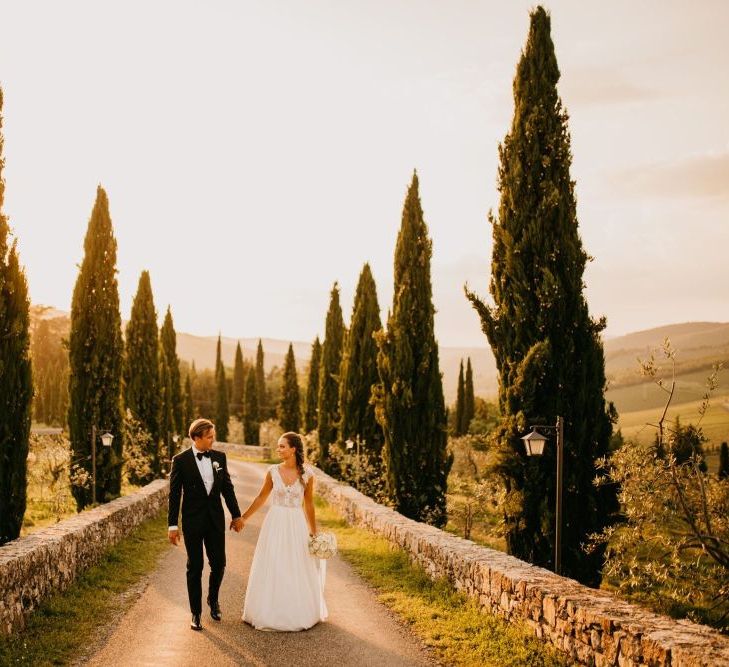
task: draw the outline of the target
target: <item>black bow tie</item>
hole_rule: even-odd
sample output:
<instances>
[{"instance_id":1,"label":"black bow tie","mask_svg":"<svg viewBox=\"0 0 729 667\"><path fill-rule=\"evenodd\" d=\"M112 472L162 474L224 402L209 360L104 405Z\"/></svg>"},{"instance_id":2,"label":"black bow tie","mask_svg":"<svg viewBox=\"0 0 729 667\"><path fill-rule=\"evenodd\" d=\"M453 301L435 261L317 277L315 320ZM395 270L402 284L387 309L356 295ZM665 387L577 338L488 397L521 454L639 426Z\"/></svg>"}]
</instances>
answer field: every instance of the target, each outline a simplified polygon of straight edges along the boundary
<instances>
[{"instance_id":1,"label":"black bow tie","mask_svg":"<svg viewBox=\"0 0 729 667\"><path fill-rule=\"evenodd\" d=\"M210 458L210 452L208 451L207 451L200 453L196 453L196 456L198 460L202 460L203 457Z\"/></svg>"}]
</instances>

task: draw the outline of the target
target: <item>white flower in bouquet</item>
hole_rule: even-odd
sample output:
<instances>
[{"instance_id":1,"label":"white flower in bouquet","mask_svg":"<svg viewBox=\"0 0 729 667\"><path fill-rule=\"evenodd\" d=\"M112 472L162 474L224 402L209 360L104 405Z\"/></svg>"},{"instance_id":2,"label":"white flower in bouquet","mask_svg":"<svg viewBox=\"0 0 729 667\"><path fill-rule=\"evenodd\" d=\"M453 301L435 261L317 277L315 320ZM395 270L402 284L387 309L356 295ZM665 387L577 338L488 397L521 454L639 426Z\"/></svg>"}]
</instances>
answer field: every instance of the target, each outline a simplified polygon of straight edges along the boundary
<instances>
[{"instance_id":1,"label":"white flower in bouquet","mask_svg":"<svg viewBox=\"0 0 729 667\"><path fill-rule=\"evenodd\" d=\"M310 537L309 540L309 551L312 556L322 559L328 559L337 554L337 544L336 537L333 533L327 532L322 532Z\"/></svg>"}]
</instances>

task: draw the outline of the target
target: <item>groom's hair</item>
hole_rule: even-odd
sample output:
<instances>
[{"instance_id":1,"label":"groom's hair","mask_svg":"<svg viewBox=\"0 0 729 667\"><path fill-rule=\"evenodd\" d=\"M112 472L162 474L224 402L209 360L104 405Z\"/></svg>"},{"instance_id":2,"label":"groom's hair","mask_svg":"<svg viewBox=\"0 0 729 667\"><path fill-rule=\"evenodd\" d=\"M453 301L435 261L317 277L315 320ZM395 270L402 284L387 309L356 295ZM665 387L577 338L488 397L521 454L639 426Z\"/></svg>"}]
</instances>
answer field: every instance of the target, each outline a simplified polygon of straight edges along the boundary
<instances>
[{"instance_id":1,"label":"groom's hair","mask_svg":"<svg viewBox=\"0 0 729 667\"><path fill-rule=\"evenodd\" d=\"M210 420L203 418L199 418L192 422L189 428L189 437L192 439L203 437L210 429L214 429L215 425Z\"/></svg>"}]
</instances>

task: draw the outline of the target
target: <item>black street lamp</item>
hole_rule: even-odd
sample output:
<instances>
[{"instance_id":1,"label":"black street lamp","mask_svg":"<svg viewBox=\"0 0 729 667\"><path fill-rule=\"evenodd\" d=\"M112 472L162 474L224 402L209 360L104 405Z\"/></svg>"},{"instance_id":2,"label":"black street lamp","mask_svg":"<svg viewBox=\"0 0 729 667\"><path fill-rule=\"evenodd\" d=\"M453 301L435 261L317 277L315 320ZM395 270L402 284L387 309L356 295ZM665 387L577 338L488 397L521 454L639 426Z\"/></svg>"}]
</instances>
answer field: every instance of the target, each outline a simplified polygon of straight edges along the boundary
<instances>
[{"instance_id":1,"label":"black street lamp","mask_svg":"<svg viewBox=\"0 0 729 667\"><path fill-rule=\"evenodd\" d=\"M95 505L97 498L96 490L97 486L96 463L96 447L97 427L94 423L91 430L92 463L92 501ZM111 447L114 436L105 429L100 429L105 431L107 431L100 436L103 447Z\"/></svg>"},{"instance_id":2,"label":"black street lamp","mask_svg":"<svg viewBox=\"0 0 729 667\"><path fill-rule=\"evenodd\" d=\"M562 498L563 476L564 430L564 422L562 417L558 415L556 425L535 425L531 426L532 431L521 438L524 442L528 456L538 456L542 455L547 438L536 430L538 429L556 433L557 456L556 485L555 545L554 561L555 563L554 572L561 575L561 544L562 522Z\"/></svg>"}]
</instances>

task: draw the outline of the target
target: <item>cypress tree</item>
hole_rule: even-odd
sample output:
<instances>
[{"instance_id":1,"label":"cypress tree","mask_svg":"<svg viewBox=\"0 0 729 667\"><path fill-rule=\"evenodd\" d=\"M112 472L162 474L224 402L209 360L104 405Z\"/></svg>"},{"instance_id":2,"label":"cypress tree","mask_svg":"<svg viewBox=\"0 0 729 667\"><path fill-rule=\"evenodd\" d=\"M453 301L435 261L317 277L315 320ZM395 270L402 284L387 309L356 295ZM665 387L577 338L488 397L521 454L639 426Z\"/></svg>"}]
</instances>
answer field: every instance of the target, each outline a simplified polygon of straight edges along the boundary
<instances>
[{"instance_id":1,"label":"cypress tree","mask_svg":"<svg viewBox=\"0 0 729 667\"><path fill-rule=\"evenodd\" d=\"M457 395L455 413L455 419L453 432L455 436L460 436L464 434L463 427L465 403L465 388L463 366L463 362L461 358L459 369L459 372L457 386Z\"/></svg>"},{"instance_id":2,"label":"cypress tree","mask_svg":"<svg viewBox=\"0 0 729 667\"><path fill-rule=\"evenodd\" d=\"M571 151L567 120L557 89L559 71L550 34L550 17L541 6L532 11L528 39L518 65L513 88L515 109L512 125L500 149L499 183L500 199L498 217L490 216L493 229L492 273L490 289L495 305L490 308L467 289L467 295L477 312L496 359L499 376L499 397L502 419L496 434L501 456L495 470L504 481L508 499L503 507L508 553L535 564L553 568L555 485L555 448L552 443L538 461L528 462L522 439L530 423L554 423L558 415L564 417L564 459L562 564L564 574L589 585L599 585L603 554L598 549L588 555L582 548L589 534L601 532L618 508L614 486L594 487L595 460L607 454L615 409L605 404L604 356L600 334L606 321L591 319L582 289L587 256L579 236L573 182L570 177Z\"/></svg>"},{"instance_id":3,"label":"cypress tree","mask_svg":"<svg viewBox=\"0 0 729 667\"><path fill-rule=\"evenodd\" d=\"M160 474L162 466L164 460L166 470L171 470L171 460L174 455L174 448L172 436L175 432L174 410L172 390L173 383L171 369L166 354L161 354L159 371L161 382L160 426L162 439L162 444L157 446L157 453L153 466L153 473Z\"/></svg>"},{"instance_id":4,"label":"cypress tree","mask_svg":"<svg viewBox=\"0 0 729 667\"><path fill-rule=\"evenodd\" d=\"M330 293L330 303L326 319L325 338L322 348L319 381L319 391L317 403L318 421L319 456L319 465L326 471L329 467L329 445L336 441L337 433L339 392L339 378L345 330L339 298L339 289L336 281Z\"/></svg>"},{"instance_id":5,"label":"cypress tree","mask_svg":"<svg viewBox=\"0 0 729 667\"><path fill-rule=\"evenodd\" d=\"M285 362L283 383L281 399L279 405L279 418L281 426L285 431L289 431L298 432L300 428L301 416L300 394L296 370L294 353L292 344L290 342Z\"/></svg>"},{"instance_id":6,"label":"cypress tree","mask_svg":"<svg viewBox=\"0 0 729 667\"><path fill-rule=\"evenodd\" d=\"M19 537L26 506L27 469L33 388L30 353L30 308L26 278L19 262L16 243L9 244L10 231L7 217L3 213L5 183L3 175L4 163L3 153L2 118L3 93L0 88L0 403L3 407L0 422L0 545Z\"/></svg>"},{"instance_id":7,"label":"cypress tree","mask_svg":"<svg viewBox=\"0 0 729 667\"><path fill-rule=\"evenodd\" d=\"M236 347L232 387L231 400L232 412L239 420L243 421L244 407L245 379L245 368L243 358L242 349L239 341Z\"/></svg>"},{"instance_id":8,"label":"cypress tree","mask_svg":"<svg viewBox=\"0 0 729 667\"><path fill-rule=\"evenodd\" d=\"M729 447L727 442L722 442L720 447L719 466L718 473L719 479L729 479Z\"/></svg>"},{"instance_id":9,"label":"cypress tree","mask_svg":"<svg viewBox=\"0 0 729 667\"><path fill-rule=\"evenodd\" d=\"M186 431L186 425L183 418L183 403L181 387L180 366L176 348L176 333L169 305L164 320L160 333L161 348L166 360L169 372L170 390L170 399L173 418L171 431L183 435Z\"/></svg>"},{"instance_id":10,"label":"cypress tree","mask_svg":"<svg viewBox=\"0 0 729 667\"><path fill-rule=\"evenodd\" d=\"M269 417L268 399L266 385L264 365L264 352L261 339L259 339L257 348L255 374L257 385L258 410L259 422Z\"/></svg>"},{"instance_id":11,"label":"cypress tree","mask_svg":"<svg viewBox=\"0 0 729 667\"><path fill-rule=\"evenodd\" d=\"M91 442L92 426L110 431L114 438L111 447L103 447L98 439L96 443L97 501L105 502L119 495L121 489L123 434L121 403L123 347L116 268L116 245L106 192L99 185L84 243L84 256L73 293L69 345L70 374L69 381L69 412L68 421L73 461L91 474ZM78 484L71 487L79 509L93 502L91 488Z\"/></svg>"},{"instance_id":12,"label":"cypress tree","mask_svg":"<svg viewBox=\"0 0 729 667\"><path fill-rule=\"evenodd\" d=\"M150 449L147 453L153 472L158 472L158 446L161 435L160 424L160 382L158 342L157 316L154 305L150 277L148 271L143 271L140 277L137 291L132 307L131 316L126 328L125 344L126 350L124 369L124 391L126 407L139 422L142 428L150 434ZM151 480L141 480L133 479L132 483L146 483Z\"/></svg>"},{"instance_id":13,"label":"cypress tree","mask_svg":"<svg viewBox=\"0 0 729 667\"><path fill-rule=\"evenodd\" d=\"M224 366L222 361L221 350L221 338L219 334L217 345L216 360L216 392L215 411L216 437L219 442L227 442L228 432L229 410L228 391Z\"/></svg>"},{"instance_id":14,"label":"cypress tree","mask_svg":"<svg viewBox=\"0 0 729 667\"><path fill-rule=\"evenodd\" d=\"M318 428L317 410L317 406L319 386L319 375L321 359L321 344L317 335L312 347L307 386L306 403L304 422L304 428L307 434Z\"/></svg>"},{"instance_id":15,"label":"cypress tree","mask_svg":"<svg viewBox=\"0 0 729 667\"><path fill-rule=\"evenodd\" d=\"M185 380L185 384L183 390L183 424L184 426L180 436L184 437L187 436L189 427L192 422L196 417L192 396L191 373L188 373Z\"/></svg>"},{"instance_id":16,"label":"cypress tree","mask_svg":"<svg viewBox=\"0 0 729 667\"><path fill-rule=\"evenodd\" d=\"M465 379L464 396L464 403L463 418L462 433L467 435L472 420L475 414L475 400L473 380L473 374L470 357L468 357Z\"/></svg>"},{"instance_id":17,"label":"cypress tree","mask_svg":"<svg viewBox=\"0 0 729 667\"><path fill-rule=\"evenodd\" d=\"M374 333L382 328L375 282L369 264L366 263L361 272L356 290L350 327L347 335L341 363L339 407L340 416L339 431L339 441L359 438L367 453L379 457L383 442L382 430L375 417L374 405L371 401L372 388L379 380L377 369L377 345L374 338Z\"/></svg>"},{"instance_id":18,"label":"cypress tree","mask_svg":"<svg viewBox=\"0 0 729 667\"><path fill-rule=\"evenodd\" d=\"M432 249L420 202L418 178L415 172L406 197L395 251L393 308L388 318L387 331L377 333L378 353L377 362L380 379L375 392L377 418L383 429L385 440L383 451L389 493L397 510L410 518L442 526L446 523L446 495L447 479L453 457L447 453L447 418L440 373L438 348L434 333L434 314L430 268Z\"/></svg>"},{"instance_id":19,"label":"cypress tree","mask_svg":"<svg viewBox=\"0 0 729 667\"><path fill-rule=\"evenodd\" d=\"M245 399L244 428L245 444L256 445L260 443L259 436L260 420L260 408L258 400L258 386L256 374L253 370L247 374L246 381Z\"/></svg>"}]
</instances>

